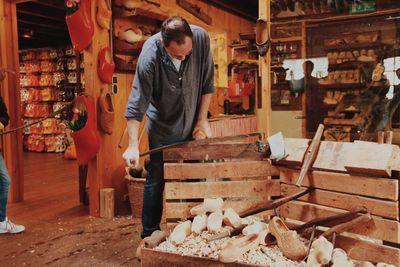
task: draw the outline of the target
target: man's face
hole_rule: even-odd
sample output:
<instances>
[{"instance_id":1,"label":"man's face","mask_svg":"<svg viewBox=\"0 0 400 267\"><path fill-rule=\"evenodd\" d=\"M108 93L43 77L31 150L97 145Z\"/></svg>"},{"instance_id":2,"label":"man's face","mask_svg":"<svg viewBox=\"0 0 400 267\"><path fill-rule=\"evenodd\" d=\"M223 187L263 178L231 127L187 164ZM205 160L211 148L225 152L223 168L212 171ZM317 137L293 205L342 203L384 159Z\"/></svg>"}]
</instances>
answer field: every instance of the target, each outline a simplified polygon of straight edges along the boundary
<instances>
[{"instance_id":1,"label":"man's face","mask_svg":"<svg viewBox=\"0 0 400 267\"><path fill-rule=\"evenodd\" d=\"M170 56L176 59L181 60L185 60L186 56L189 55L192 50L192 38L186 36L183 44L179 45L177 42L173 41L171 41L168 47L165 47L166 50Z\"/></svg>"}]
</instances>

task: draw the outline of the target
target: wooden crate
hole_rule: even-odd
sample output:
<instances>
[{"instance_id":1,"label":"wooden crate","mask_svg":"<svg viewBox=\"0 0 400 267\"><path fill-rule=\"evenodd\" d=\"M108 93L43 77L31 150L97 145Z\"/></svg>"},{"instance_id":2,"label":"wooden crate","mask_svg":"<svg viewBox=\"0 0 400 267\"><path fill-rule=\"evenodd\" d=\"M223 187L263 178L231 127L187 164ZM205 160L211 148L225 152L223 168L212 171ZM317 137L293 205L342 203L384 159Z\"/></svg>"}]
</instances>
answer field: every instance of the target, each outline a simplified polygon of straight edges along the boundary
<instances>
[{"instance_id":1,"label":"wooden crate","mask_svg":"<svg viewBox=\"0 0 400 267\"><path fill-rule=\"evenodd\" d=\"M400 266L400 252L399 248L400 238L399 209L399 179L391 177L391 170L397 169L397 163L392 161L397 159L399 155L398 147L385 144L379 145L375 143L355 142L356 143L322 142L313 169L305 176L302 186L311 186L316 189L311 193L284 205L279 210L279 215L287 219L304 222L313 219L338 214L350 210L366 208L373 218L373 224L349 230L351 237L341 235L336 238L336 245L346 250L352 259L367 260L374 262L385 262ZM300 172L299 168L284 166L280 166L281 195L286 196L303 189L295 186L298 177ZM367 158L371 158L371 163L366 162ZM360 174L353 173L356 169ZM365 161L359 161L363 157Z\"/></svg>"},{"instance_id":2,"label":"wooden crate","mask_svg":"<svg viewBox=\"0 0 400 267\"><path fill-rule=\"evenodd\" d=\"M374 227L369 226L352 229L347 233L336 236L335 246L346 250L350 258L357 260L367 260L375 263L384 262L400 266L400 252L399 245L400 241L399 206L399 178L377 176L377 173L386 174L389 169L382 165L384 172L370 172L375 175L347 173L344 167L348 165L347 161L340 158L343 153L327 153L321 150L321 154L325 158L318 157L313 169L309 171L302 183L302 187L312 186L316 189L310 194L281 206L278 210L279 215L291 223L297 223L365 207L372 216ZM299 175L301 161L297 160L307 147L307 141L303 139L297 141L292 139L291 143L296 144L296 153L282 161L285 165L273 166L266 161L254 156L252 160L242 161L229 161L214 163L165 163L166 191L166 215L168 220L175 221L182 217L190 217L189 211L192 206L197 204L205 197L233 197L227 204L240 212L256 203L261 204L268 199L264 196L286 196L301 190L294 185ZM197 257L185 256L146 249L143 253L142 266L153 266L166 263L176 266L226 266L218 261ZM181 153L176 149L171 155L173 160L182 159L189 154ZM265 177L279 174L279 180L270 180ZM222 152L209 151L212 158ZM207 179L207 181L190 182L194 179ZM397 170L400 165L395 162L392 169ZM194 153L200 158L204 151ZM249 266L241 264L233 264L227 266ZM334 146L345 147L346 145L334 144ZM229 180L217 180L230 177ZM240 197L245 195L249 197L245 199ZM351 151L352 155L358 151ZM209 178L218 178L213 180Z\"/></svg>"},{"instance_id":3,"label":"wooden crate","mask_svg":"<svg viewBox=\"0 0 400 267\"><path fill-rule=\"evenodd\" d=\"M238 141L231 141L208 144L193 147L184 145L179 147L171 148L163 151L164 157L164 177L165 181L164 198L165 216L168 223L174 223L181 219L191 218L190 209L194 206L200 204L204 198L222 197L225 201L225 207L234 207L239 213L252 207L262 205L272 196L280 196L280 185L279 180L272 180L268 178L272 175L279 175L279 169L271 165L267 159L268 154L259 152L254 138L248 138Z\"/></svg>"}]
</instances>

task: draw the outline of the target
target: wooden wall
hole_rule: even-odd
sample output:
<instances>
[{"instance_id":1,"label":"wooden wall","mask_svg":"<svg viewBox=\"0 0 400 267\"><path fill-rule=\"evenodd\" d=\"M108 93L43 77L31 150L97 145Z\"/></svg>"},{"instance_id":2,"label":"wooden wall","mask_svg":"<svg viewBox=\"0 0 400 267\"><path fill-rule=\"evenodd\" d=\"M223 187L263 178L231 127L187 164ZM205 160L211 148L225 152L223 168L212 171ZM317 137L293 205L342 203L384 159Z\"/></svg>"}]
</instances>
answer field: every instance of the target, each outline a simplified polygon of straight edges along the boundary
<instances>
[{"instance_id":1,"label":"wooden wall","mask_svg":"<svg viewBox=\"0 0 400 267\"><path fill-rule=\"evenodd\" d=\"M116 203L117 213L122 211L126 208L124 197L127 193L124 178L124 168L125 164L122 158L122 154L126 148L128 140L126 135L122 140L122 148L118 147L126 125L124 114L126 102L131 90L131 87L134 76L129 74L120 74L116 74L118 81L118 93L113 96L116 123L114 131L112 135L101 135L101 148L96 160L90 162L88 177L91 195L90 200L90 214L97 216L99 213L98 198L98 190L103 187L111 187L115 188L116 195ZM240 32L248 32L253 30L254 23L243 19L206 4L199 1L194 1L196 5L200 6L202 10L211 16L213 20L212 25L207 25L202 22L189 13L177 6L175 0L167 0L161 1L161 8L169 13L169 15L179 15L185 17L190 23L198 25L212 32L226 32L228 45L232 39L237 39ZM96 70L97 54L100 48L108 44L108 35L106 31L101 29L96 25L94 40L91 46L84 54L85 66L86 92L90 95L97 99L101 89L110 90L110 88L100 82L96 74ZM143 142L141 146L141 151L147 150L147 142ZM95 3L92 3L93 7L92 14L94 19Z\"/></svg>"}]
</instances>

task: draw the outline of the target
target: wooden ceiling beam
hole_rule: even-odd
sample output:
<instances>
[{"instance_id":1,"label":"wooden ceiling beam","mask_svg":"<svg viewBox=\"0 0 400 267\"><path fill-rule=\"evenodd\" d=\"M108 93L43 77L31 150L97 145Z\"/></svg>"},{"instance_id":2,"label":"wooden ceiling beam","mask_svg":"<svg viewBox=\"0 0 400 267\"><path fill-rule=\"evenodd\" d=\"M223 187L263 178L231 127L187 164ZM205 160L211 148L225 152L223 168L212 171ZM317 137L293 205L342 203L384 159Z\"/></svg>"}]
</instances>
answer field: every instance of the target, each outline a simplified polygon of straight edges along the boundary
<instances>
[{"instance_id":1,"label":"wooden ceiling beam","mask_svg":"<svg viewBox=\"0 0 400 267\"><path fill-rule=\"evenodd\" d=\"M202 0L207 3L215 6L230 13L234 14L246 19L254 22L257 20L257 16L255 16L248 12L246 12L240 9L233 4L231 0L231 2L229 2L229 4L224 1L218 0Z\"/></svg>"},{"instance_id":2,"label":"wooden ceiling beam","mask_svg":"<svg viewBox=\"0 0 400 267\"><path fill-rule=\"evenodd\" d=\"M43 12L42 10L37 10L33 11L21 6L22 7L17 7L17 14L24 14L33 16L43 18L60 22L65 22L65 17L55 16L56 15L51 15L47 12Z\"/></svg>"},{"instance_id":3,"label":"wooden ceiling beam","mask_svg":"<svg viewBox=\"0 0 400 267\"><path fill-rule=\"evenodd\" d=\"M51 24L47 24L38 22L31 21L23 19L18 19L18 24L23 23L26 25L38 26L44 28L50 29L57 30L67 31L67 28L65 27ZM29 28L32 26L28 26Z\"/></svg>"},{"instance_id":4,"label":"wooden ceiling beam","mask_svg":"<svg viewBox=\"0 0 400 267\"><path fill-rule=\"evenodd\" d=\"M40 5L49 7L54 8L56 9L65 11L66 9L64 3L64 1L45 0L44 0L33 0L31 1Z\"/></svg>"}]
</instances>

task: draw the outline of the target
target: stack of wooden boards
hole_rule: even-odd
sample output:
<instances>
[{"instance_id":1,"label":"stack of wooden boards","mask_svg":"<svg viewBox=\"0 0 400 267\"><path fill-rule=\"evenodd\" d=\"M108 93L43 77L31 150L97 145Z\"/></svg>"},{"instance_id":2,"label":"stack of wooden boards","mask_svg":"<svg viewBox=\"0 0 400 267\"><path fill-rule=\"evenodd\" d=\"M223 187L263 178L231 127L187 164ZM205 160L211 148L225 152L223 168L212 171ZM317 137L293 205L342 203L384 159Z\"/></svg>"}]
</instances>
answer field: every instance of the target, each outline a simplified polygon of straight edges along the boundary
<instances>
[{"instance_id":1,"label":"stack of wooden boards","mask_svg":"<svg viewBox=\"0 0 400 267\"><path fill-rule=\"evenodd\" d=\"M396 145L357 141L353 143L322 141L315 161L302 183L302 188L295 186L310 139L285 139L285 147L289 156L277 163L271 164L264 154L258 152L254 142L211 144L196 148L180 147L164 151L164 157L167 162L164 166L165 175L165 217L168 223L191 217L190 208L202 202L204 198L221 197L225 199L226 207L233 207L239 214L249 209L261 206L269 201L271 197L290 195L309 186L316 188L313 192L298 199L285 204L277 210L280 216L292 223L298 223L362 208L366 208L373 218L373 224L356 226L336 238L336 246L345 249L352 260L367 260L375 263L384 262L400 266L400 252L398 248L400 241L399 206L399 189L400 149ZM187 263L192 260L191 256L184 256ZM276 211L269 211L262 215L271 215ZM192 263L202 261L194 257ZM148 251L143 255L153 255Z\"/></svg>"}]
</instances>

